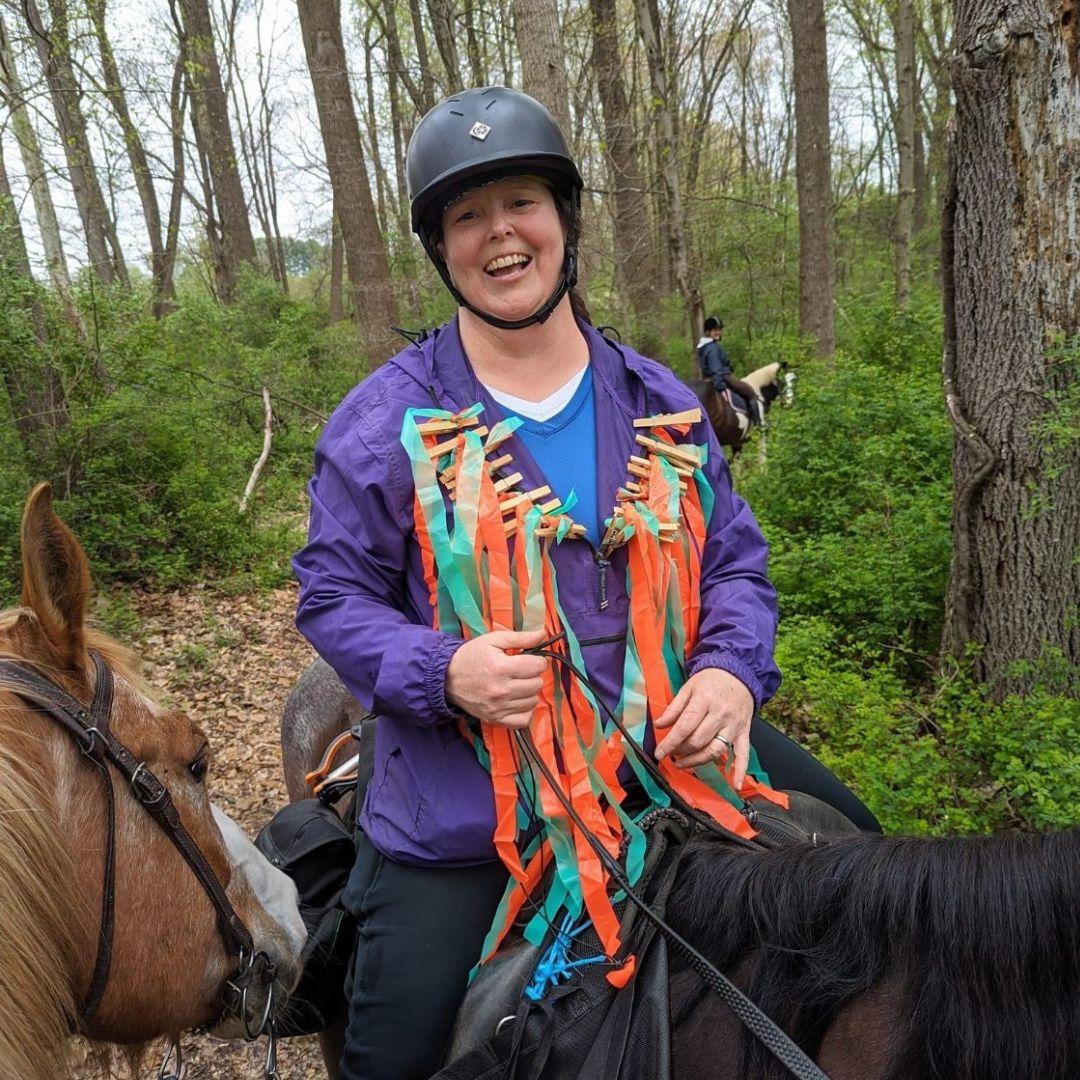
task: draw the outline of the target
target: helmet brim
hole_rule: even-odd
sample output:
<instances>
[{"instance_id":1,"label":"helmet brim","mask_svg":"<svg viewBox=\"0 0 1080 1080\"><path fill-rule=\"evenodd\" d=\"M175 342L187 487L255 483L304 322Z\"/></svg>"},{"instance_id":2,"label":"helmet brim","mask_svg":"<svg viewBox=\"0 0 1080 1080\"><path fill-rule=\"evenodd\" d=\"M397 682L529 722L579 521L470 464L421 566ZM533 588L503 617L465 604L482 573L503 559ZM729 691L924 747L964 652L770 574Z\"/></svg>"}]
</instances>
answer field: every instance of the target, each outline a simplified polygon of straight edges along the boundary
<instances>
[{"instance_id":1,"label":"helmet brim","mask_svg":"<svg viewBox=\"0 0 1080 1080\"><path fill-rule=\"evenodd\" d=\"M443 210L455 195L478 185L517 175L535 175L551 183L555 190L568 194L583 187L583 182L577 167L557 154L536 154L523 156L519 153L509 153L501 157L479 156L472 162L458 163L433 179L413 200L411 214L413 231L420 236L438 229Z\"/></svg>"}]
</instances>

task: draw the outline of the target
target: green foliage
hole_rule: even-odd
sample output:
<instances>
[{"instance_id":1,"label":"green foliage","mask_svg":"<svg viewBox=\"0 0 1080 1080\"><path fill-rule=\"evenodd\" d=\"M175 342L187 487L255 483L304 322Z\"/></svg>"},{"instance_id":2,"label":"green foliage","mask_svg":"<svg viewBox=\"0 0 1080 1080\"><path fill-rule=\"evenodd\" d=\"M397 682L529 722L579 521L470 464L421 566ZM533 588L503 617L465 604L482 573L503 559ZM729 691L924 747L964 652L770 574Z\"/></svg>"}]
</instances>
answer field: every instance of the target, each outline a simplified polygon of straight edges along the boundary
<instances>
[{"instance_id":1,"label":"green foliage","mask_svg":"<svg viewBox=\"0 0 1080 1080\"><path fill-rule=\"evenodd\" d=\"M774 717L785 721L820 759L855 789L879 817L887 831L926 834L984 831L1005 828L1062 828L1074 825L1080 800L1080 758L1075 751L1075 736L1080 720L1080 699L1056 693L1057 687L1043 685L1024 698L1010 697L998 703L961 668L920 687L902 678L891 662L868 664L849 655L825 618L799 616L783 622L776 656L785 674L785 683L773 706Z\"/></svg>"},{"instance_id":2,"label":"green foliage","mask_svg":"<svg viewBox=\"0 0 1080 1080\"><path fill-rule=\"evenodd\" d=\"M85 346L59 358L64 367L71 419L59 435L59 452L66 465L57 488L58 508L86 546L97 581L178 584L209 576L241 575L250 587L276 583L289 578L288 555L301 541L304 522L301 494L311 466L313 444L323 415L365 371L359 344L352 325L330 327L311 305L286 300L272 282L254 275L242 281L237 302L227 310L201 295L184 296L177 311L160 322L149 317L137 299L98 294L92 307L83 296L110 385L93 378ZM42 462L6 456L0 472L0 606L14 601L19 587L18 518L27 490L44 475L56 475ZM276 417L273 450L247 514L239 511L239 499L262 445L264 417L261 386L269 387ZM55 341L63 343L68 335L57 322Z\"/></svg>"},{"instance_id":3,"label":"green foliage","mask_svg":"<svg viewBox=\"0 0 1080 1080\"><path fill-rule=\"evenodd\" d=\"M936 368L940 347L935 315L924 310L898 317L885 306L875 306L859 321L844 350L831 361L808 361L797 367L796 408L772 410L767 464L741 472L740 485L771 543L770 569L781 598L782 616L818 615L829 619L845 644L873 655L892 643L903 643L925 652L936 646L949 558L950 440Z\"/></svg>"}]
</instances>

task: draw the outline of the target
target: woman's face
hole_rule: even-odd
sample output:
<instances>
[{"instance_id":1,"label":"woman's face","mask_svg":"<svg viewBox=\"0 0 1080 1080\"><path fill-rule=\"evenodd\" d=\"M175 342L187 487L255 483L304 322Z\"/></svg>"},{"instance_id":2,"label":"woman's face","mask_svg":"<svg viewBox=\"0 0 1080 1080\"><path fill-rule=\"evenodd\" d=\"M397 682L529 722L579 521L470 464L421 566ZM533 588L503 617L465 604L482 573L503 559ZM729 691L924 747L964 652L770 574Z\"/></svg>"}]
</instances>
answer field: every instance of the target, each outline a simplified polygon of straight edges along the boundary
<instances>
[{"instance_id":1,"label":"woman's face","mask_svg":"<svg viewBox=\"0 0 1080 1080\"><path fill-rule=\"evenodd\" d=\"M543 305L554 290L563 266L565 235L551 190L541 181L522 177L511 177L471 190L451 204L442 214L443 241L438 246L457 288L472 306L507 320L526 317Z\"/></svg>"}]
</instances>

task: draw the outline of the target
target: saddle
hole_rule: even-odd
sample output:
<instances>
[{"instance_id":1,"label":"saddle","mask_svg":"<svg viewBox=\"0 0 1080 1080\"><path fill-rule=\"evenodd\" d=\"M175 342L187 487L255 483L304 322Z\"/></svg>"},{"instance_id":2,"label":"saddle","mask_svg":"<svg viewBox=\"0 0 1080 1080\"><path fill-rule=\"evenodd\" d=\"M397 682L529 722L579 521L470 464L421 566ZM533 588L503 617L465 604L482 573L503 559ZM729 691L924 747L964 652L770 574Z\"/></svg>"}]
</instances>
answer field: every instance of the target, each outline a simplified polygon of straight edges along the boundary
<instances>
[{"instance_id":1,"label":"saddle","mask_svg":"<svg viewBox=\"0 0 1080 1080\"><path fill-rule=\"evenodd\" d=\"M619 937L639 960L635 978L619 992L605 982L603 965L581 967L536 1000L537 971L557 941L552 932L539 948L519 938L510 938L475 978L458 1013L445 1068L432 1080L634 1080L644 1075L657 1080L670 1079L670 1020L668 1012L668 970L666 941L631 903L623 906ZM743 811L758 833L756 842L769 849L798 843L818 846L859 830L835 808L801 792L789 791L789 810L756 796ZM652 811L641 823L649 839L645 869L637 891L662 918L693 826L678 810ZM596 938L582 937L579 954L602 953Z\"/></svg>"}]
</instances>

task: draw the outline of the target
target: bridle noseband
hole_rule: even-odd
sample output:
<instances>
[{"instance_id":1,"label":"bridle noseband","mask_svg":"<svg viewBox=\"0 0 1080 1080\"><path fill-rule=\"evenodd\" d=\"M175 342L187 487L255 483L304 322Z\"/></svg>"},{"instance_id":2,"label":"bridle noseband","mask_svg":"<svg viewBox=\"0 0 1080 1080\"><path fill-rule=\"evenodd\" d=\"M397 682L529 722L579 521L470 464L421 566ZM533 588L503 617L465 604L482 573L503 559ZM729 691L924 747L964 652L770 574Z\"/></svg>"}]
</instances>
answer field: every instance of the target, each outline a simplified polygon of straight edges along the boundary
<instances>
[{"instance_id":1,"label":"bridle noseband","mask_svg":"<svg viewBox=\"0 0 1080 1080\"><path fill-rule=\"evenodd\" d=\"M109 730L114 693L113 674L97 652L90 651L97 678L90 708L23 663L0 659L0 689L9 690L34 709L51 717L71 736L81 753L100 771L105 784L107 820L99 943L91 984L71 1027L85 1032L104 995L111 965L115 916L116 802L110 764L126 779L137 802L154 819L185 860L214 907L218 926L228 952L238 958L238 969L224 986L222 1015L231 1012L240 1016L249 1040L272 1028L273 984L277 969L266 953L256 951L252 935L231 904L215 872L181 820L167 786ZM257 1027L248 1015L248 994L256 979L268 987L266 1006L257 1017Z\"/></svg>"}]
</instances>

